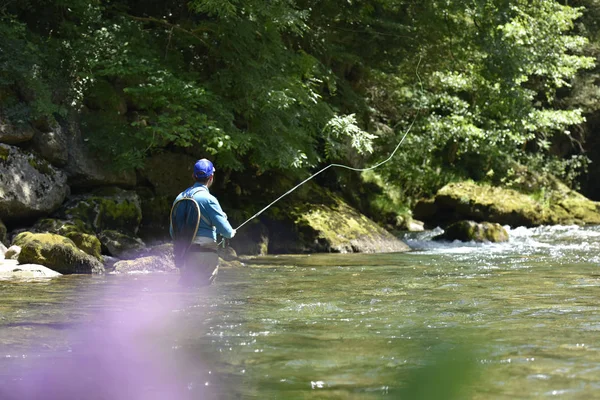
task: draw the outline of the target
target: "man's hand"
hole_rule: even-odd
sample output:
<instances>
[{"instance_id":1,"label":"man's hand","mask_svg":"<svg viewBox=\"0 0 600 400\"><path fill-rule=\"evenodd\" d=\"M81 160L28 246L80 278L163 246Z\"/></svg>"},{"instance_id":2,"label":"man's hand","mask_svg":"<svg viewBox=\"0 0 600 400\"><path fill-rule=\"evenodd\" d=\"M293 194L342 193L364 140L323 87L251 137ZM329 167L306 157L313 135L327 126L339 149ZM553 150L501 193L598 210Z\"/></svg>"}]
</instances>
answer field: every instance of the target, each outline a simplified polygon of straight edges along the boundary
<instances>
[{"instance_id":1,"label":"man's hand","mask_svg":"<svg viewBox=\"0 0 600 400\"><path fill-rule=\"evenodd\" d=\"M234 229L233 228L232 233L230 239L234 237L236 235L237 231Z\"/></svg>"}]
</instances>

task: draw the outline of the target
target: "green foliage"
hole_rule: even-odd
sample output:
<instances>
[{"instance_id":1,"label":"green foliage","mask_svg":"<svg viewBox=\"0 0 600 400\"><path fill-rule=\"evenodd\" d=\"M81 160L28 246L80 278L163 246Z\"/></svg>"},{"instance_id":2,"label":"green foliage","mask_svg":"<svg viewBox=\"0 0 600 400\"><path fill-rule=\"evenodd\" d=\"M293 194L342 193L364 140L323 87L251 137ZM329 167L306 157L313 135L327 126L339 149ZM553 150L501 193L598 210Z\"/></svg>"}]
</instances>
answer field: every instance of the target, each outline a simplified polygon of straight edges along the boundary
<instances>
[{"instance_id":1,"label":"green foliage","mask_svg":"<svg viewBox=\"0 0 600 400\"><path fill-rule=\"evenodd\" d=\"M511 168L518 163L540 173L553 173L572 183L588 161L576 150L555 154L556 143L576 143L571 130L585 121L578 102L560 101L560 93L567 88L580 70L593 67L593 58L581 54L588 42L580 35L570 33L584 10L552 0L459 0L410 2L403 0L330 1L304 0L196 0L173 3L167 2L28 0L1 5L0 34L4 38L0 59L0 93L2 111L16 120L27 121L78 113L84 126L85 139L116 168L140 168L145 157L166 148L192 148L200 156L212 157L224 170L301 174L329 160L359 166L385 160L410 128L398 154L380 171L382 180L399 192L398 197L409 206L415 197L433 193L448 181L465 178L511 184Z\"/></svg>"}]
</instances>

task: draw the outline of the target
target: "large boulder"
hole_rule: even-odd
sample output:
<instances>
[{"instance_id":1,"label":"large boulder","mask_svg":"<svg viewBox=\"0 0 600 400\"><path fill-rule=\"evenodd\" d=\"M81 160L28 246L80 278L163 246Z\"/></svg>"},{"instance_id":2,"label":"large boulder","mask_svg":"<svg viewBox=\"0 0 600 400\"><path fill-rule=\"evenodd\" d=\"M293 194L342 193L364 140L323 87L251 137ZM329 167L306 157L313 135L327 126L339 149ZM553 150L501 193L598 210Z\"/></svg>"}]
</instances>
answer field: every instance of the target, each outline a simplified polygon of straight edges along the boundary
<instances>
[{"instance_id":1,"label":"large boulder","mask_svg":"<svg viewBox=\"0 0 600 400\"><path fill-rule=\"evenodd\" d=\"M51 165L46 161L32 154L26 153L16 147L0 144L0 218L8 223L23 219L27 220L50 214L60 206L70 192L65 174Z\"/></svg>"},{"instance_id":2,"label":"large boulder","mask_svg":"<svg viewBox=\"0 0 600 400\"><path fill-rule=\"evenodd\" d=\"M127 233L136 234L139 228L142 217L141 205L139 197L136 192L115 188L102 188L87 194L74 196L69 199L55 214L57 218L76 221L77 220L83 221L85 225L90 227L94 232L98 233L104 230L119 230Z\"/></svg>"},{"instance_id":3,"label":"large boulder","mask_svg":"<svg viewBox=\"0 0 600 400\"><path fill-rule=\"evenodd\" d=\"M0 259L4 259L5 258L5 254L7 251L6 245L5 247L0 241Z\"/></svg>"},{"instance_id":4,"label":"large boulder","mask_svg":"<svg viewBox=\"0 0 600 400\"><path fill-rule=\"evenodd\" d=\"M61 276L61 274L42 265L34 264L19 264L17 260L0 260L0 279L24 279L51 278Z\"/></svg>"},{"instance_id":5,"label":"large boulder","mask_svg":"<svg viewBox=\"0 0 600 400\"><path fill-rule=\"evenodd\" d=\"M34 128L28 124L15 125L10 122L4 117L0 116L0 143L12 144L16 144L24 142L31 140L35 133Z\"/></svg>"},{"instance_id":6,"label":"large boulder","mask_svg":"<svg viewBox=\"0 0 600 400\"><path fill-rule=\"evenodd\" d=\"M65 237L59 235L48 233L39 233L23 232L15 237L13 244L20 246L22 250L18 258L19 264L25 264L30 263L43 265L63 274L77 274L104 273L104 266L95 258L87 254L78 248L73 241Z\"/></svg>"},{"instance_id":7,"label":"large boulder","mask_svg":"<svg viewBox=\"0 0 600 400\"><path fill-rule=\"evenodd\" d=\"M600 203L589 200L580 194L568 188L562 183L554 181L553 187L545 191L535 192L528 194L509 189L501 188L467 181L448 184L438 191L434 199L422 201L417 204L413 212L415 217L426 222L429 227L440 226L445 226L461 220L486 221L512 226L532 226L562 224L600 224Z\"/></svg>"},{"instance_id":8,"label":"large boulder","mask_svg":"<svg viewBox=\"0 0 600 400\"><path fill-rule=\"evenodd\" d=\"M309 232L313 230L316 243L324 245L326 250L334 252L346 253L351 252L364 252L368 253L381 252L395 252L408 251L409 247L403 242L344 202L341 198L332 195L336 201L334 205L320 204L315 204L298 216L296 222L303 231L305 237L314 236Z\"/></svg>"},{"instance_id":9,"label":"large boulder","mask_svg":"<svg viewBox=\"0 0 600 400\"><path fill-rule=\"evenodd\" d=\"M32 148L45 159L55 166L61 167L66 165L68 161L68 154L67 139L62 127L58 124L45 131L38 131L33 138L32 143Z\"/></svg>"},{"instance_id":10,"label":"large boulder","mask_svg":"<svg viewBox=\"0 0 600 400\"><path fill-rule=\"evenodd\" d=\"M68 125L64 127L68 149L68 161L65 169L68 176L70 185L79 188L86 188L102 186L118 186L133 187L136 183L136 175L134 169L121 169L117 170L111 167L111 165L100 160L94 154L87 146L83 138L78 125L74 121Z\"/></svg>"},{"instance_id":11,"label":"large boulder","mask_svg":"<svg viewBox=\"0 0 600 400\"><path fill-rule=\"evenodd\" d=\"M440 241L452 241L456 240L466 242L492 242L496 243L501 242L506 242L510 239L507 232L499 223L484 222L480 223L464 220L466 221L459 221L448 226L444 231L444 233L433 238L433 240Z\"/></svg>"}]
</instances>

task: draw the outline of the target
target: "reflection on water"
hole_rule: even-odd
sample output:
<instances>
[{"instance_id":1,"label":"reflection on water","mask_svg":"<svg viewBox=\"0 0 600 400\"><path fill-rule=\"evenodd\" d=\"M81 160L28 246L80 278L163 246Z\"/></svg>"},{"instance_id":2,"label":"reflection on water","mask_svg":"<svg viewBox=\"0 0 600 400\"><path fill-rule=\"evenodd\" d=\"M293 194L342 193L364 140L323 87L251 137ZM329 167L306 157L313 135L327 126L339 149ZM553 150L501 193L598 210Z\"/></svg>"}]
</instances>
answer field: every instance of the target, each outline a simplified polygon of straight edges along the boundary
<instances>
[{"instance_id":1,"label":"reflection on water","mask_svg":"<svg viewBox=\"0 0 600 400\"><path fill-rule=\"evenodd\" d=\"M511 230L509 244L431 243L432 231L406 238L414 252L399 254L312 255L255 258L244 268L224 270L217 285L202 293L180 289L174 275L72 276L49 281L22 283L0 282L0 399L68 398L111 399L309 398L364 399L403 397L413 399L444 398L503 399L556 397L574 399L600 398L600 313L599 228L550 227Z\"/></svg>"}]
</instances>

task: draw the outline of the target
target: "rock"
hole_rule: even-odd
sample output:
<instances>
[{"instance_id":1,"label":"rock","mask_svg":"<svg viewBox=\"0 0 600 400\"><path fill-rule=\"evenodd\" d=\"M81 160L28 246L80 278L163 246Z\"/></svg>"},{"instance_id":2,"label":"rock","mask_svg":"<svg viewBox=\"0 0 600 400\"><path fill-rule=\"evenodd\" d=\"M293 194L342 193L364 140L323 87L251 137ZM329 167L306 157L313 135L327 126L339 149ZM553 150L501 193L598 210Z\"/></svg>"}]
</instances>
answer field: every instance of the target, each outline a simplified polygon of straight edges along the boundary
<instances>
[{"instance_id":1,"label":"rock","mask_svg":"<svg viewBox=\"0 0 600 400\"><path fill-rule=\"evenodd\" d=\"M445 226L461 220L486 221L493 222L513 227L522 226L532 226L562 224L600 224L600 203L589 200L580 194L567 188L564 184L554 180L550 188L529 194L522 193L511 189L506 189L468 181L448 184L438 191L433 202L429 201L417 204L413 212L416 217L423 220L430 226Z\"/></svg>"},{"instance_id":2,"label":"rock","mask_svg":"<svg viewBox=\"0 0 600 400\"><path fill-rule=\"evenodd\" d=\"M37 233L23 232L15 237L13 244L20 246L22 249L18 257L19 263L24 264L31 263L44 265L54 270L63 274L84 273L103 273L104 269L102 263L95 258L87 254L78 248L72 240L62 236L50 233Z\"/></svg>"},{"instance_id":3,"label":"rock","mask_svg":"<svg viewBox=\"0 0 600 400\"><path fill-rule=\"evenodd\" d=\"M66 237L70 239L76 244L78 248L93 256L99 260L102 260L101 251L101 242L96 236L91 233L91 229L82 220L62 220L46 218L38 221L31 229L30 232L43 233L45 232L58 234Z\"/></svg>"},{"instance_id":4,"label":"rock","mask_svg":"<svg viewBox=\"0 0 600 400\"><path fill-rule=\"evenodd\" d=\"M60 206L69 193L66 174L56 169L46 161L32 154L27 153L15 147L0 144L0 219L9 222L27 219L31 219L41 216L50 214Z\"/></svg>"},{"instance_id":5,"label":"rock","mask_svg":"<svg viewBox=\"0 0 600 400\"><path fill-rule=\"evenodd\" d=\"M169 152L164 152L148 158L140 172L145 179L151 184L156 194L160 196L163 195L167 196L172 202L179 193L194 183L192 176L193 172L193 167L197 159L184 154Z\"/></svg>"},{"instance_id":6,"label":"rock","mask_svg":"<svg viewBox=\"0 0 600 400\"><path fill-rule=\"evenodd\" d=\"M443 234L435 237L432 239L438 241L443 240L452 241L456 240L466 242L474 241L475 242L492 242L496 243L501 242L507 242L509 239L508 233L500 224L487 222L477 223L473 221L460 221L450 225L445 229Z\"/></svg>"},{"instance_id":7,"label":"rock","mask_svg":"<svg viewBox=\"0 0 600 400\"><path fill-rule=\"evenodd\" d=\"M424 223L420 221L416 220L409 216L397 216L396 221L396 226L399 230L413 232L419 232L424 231Z\"/></svg>"},{"instance_id":8,"label":"rock","mask_svg":"<svg viewBox=\"0 0 600 400\"><path fill-rule=\"evenodd\" d=\"M131 187L135 186L136 182L136 175L133 169L124 170L124 169L119 170L111 169L110 165L98 159L87 147L82 137L79 126L74 122L65 127L65 132L68 149L68 161L65 169L67 173L70 185L79 188L87 188L101 186L108 186L113 185Z\"/></svg>"},{"instance_id":9,"label":"rock","mask_svg":"<svg viewBox=\"0 0 600 400\"><path fill-rule=\"evenodd\" d=\"M21 247L17 245L11 245L6 251L4 255L5 260L6 259L12 259L16 260L21 252Z\"/></svg>"},{"instance_id":10,"label":"rock","mask_svg":"<svg viewBox=\"0 0 600 400\"><path fill-rule=\"evenodd\" d=\"M293 204L290 200L282 206L286 208L281 214L287 215L292 218L291 225L285 218L278 221L272 221L267 224L269 231L269 253L339 252L343 253L354 252L399 252L411 250L406 244L346 203L338 196L325 189L319 187L315 184L309 183L303 188L303 192L296 196Z\"/></svg>"},{"instance_id":11,"label":"rock","mask_svg":"<svg viewBox=\"0 0 600 400\"><path fill-rule=\"evenodd\" d=\"M103 256L103 259L104 267L106 271L110 271L114 270L114 266L120 259L115 257L109 256Z\"/></svg>"},{"instance_id":12,"label":"rock","mask_svg":"<svg viewBox=\"0 0 600 400\"><path fill-rule=\"evenodd\" d=\"M0 243L8 243L7 240L7 229L1 219L0 221Z\"/></svg>"},{"instance_id":13,"label":"rock","mask_svg":"<svg viewBox=\"0 0 600 400\"><path fill-rule=\"evenodd\" d=\"M0 143L12 144L16 144L24 142L31 140L35 133L33 127L27 124L14 125L5 118L0 115Z\"/></svg>"},{"instance_id":14,"label":"rock","mask_svg":"<svg viewBox=\"0 0 600 400\"><path fill-rule=\"evenodd\" d=\"M136 234L139 228L142 217L141 206L139 196L134 192L116 188L104 188L93 191L89 194L73 196L55 213L56 216L63 219L75 221L80 220L94 232L98 233L104 230L119 230L127 233Z\"/></svg>"},{"instance_id":15,"label":"rock","mask_svg":"<svg viewBox=\"0 0 600 400\"><path fill-rule=\"evenodd\" d=\"M115 230L106 230L97 235L108 254L120 258L133 258L145 248L145 245L141 239Z\"/></svg>"},{"instance_id":16,"label":"rock","mask_svg":"<svg viewBox=\"0 0 600 400\"><path fill-rule=\"evenodd\" d=\"M0 260L0 279L14 279L51 278L63 275L42 265L34 264L18 264L18 260Z\"/></svg>"},{"instance_id":17,"label":"rock","mask_svg":"<svg viewBox=\"0 0 600 400\"><path fill-rule=\"evenodd\" d=\"M102 248L100 240L96 236L80 232L68 232L65 236L73 241L78 248L82 250L89 255L90 255L101 261L102 261L101 248Z\"/></svg>"},{"instance_id":18,"label":"rock","mask_svg":"<svg viewBox=\"0 0 600 400\"><path fill-rule=\"evenodd\" d=\"M68 155L67 140L62 128L60 125L52 126L49 131L37 132L33 138L32 143L32 148L46 160L52 164L59 167L65 166L68 161Z\"/></svg>"},{"instance_id":19,"label":"rock","mask_svg":"<svg viewBox=\"0 0 600 400\"><path fill-rule=\"evenodd\" d=\"M140 272L177 272L174 262L164 257L156 256L148 256L130 260L121 260L114 264L115 272L123 273Z\"/></svg>"}]
</instances>

